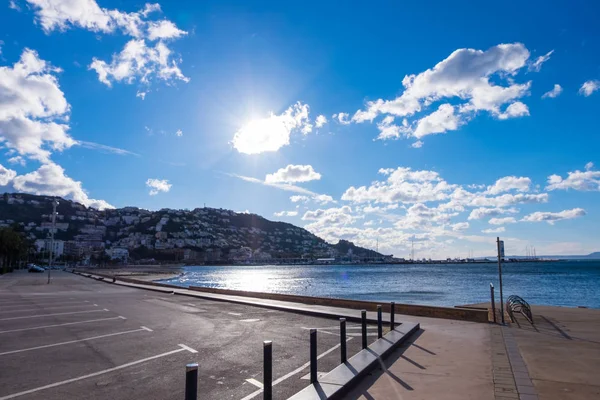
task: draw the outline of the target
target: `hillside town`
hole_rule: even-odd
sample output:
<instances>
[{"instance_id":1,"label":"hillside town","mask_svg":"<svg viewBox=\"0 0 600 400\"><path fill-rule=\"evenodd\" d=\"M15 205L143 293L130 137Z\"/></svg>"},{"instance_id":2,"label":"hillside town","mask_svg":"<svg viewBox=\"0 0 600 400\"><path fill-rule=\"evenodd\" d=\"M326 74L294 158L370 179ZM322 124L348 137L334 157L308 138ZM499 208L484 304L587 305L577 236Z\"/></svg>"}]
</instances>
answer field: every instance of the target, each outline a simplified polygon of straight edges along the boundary
<instances>
[{"instance_id":1,"label":"hillside town","mask_svg":"<svg viewBox=\"0 0 600 400\"><path fill-rule=\"evenodd\" d=\"M13 227L22 232L32 244L31 256L47 261L51 253L53 260L80 264L101 263L140 263L171 262L193 264L246 263L326 263L337 261L391 260L391 256L386 257L374 251L355 246L351 242L341 241L335 245L330 244L306 230L287 223L270 221L258 215L206 207L189 210L162 209L158 211L151 211L133 207L102 210L88 208L76 202L52 197L13 193L5 193L0 200L0 227ZM58 199L54 223L52 221L52 202ZM54 227L54 238L50 237Z\"/></svg>"}]
</instances>

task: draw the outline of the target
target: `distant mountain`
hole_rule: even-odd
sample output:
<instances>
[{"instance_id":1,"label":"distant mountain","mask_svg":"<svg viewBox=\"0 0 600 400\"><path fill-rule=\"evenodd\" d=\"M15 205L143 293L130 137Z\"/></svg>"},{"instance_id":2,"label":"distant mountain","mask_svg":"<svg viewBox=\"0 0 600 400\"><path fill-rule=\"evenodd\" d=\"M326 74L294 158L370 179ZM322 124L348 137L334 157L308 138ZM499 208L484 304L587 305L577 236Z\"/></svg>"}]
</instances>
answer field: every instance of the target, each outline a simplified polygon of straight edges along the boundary
<instances>
[{"instance_id":1,"label":"distant mountain","mask_svg":"<svg viewBox=\"0 0 600 400\"><path fill-rule=\"evenodd\" d=\"M69 200L59 199L57 222L56 240L64 241L66 247L75 254L97 254L113 248L128 249L130 258L137 259L145 258L213 261L218 262L255 260L338 257L370 258L383 256L377 252L357 246L348 241L341 240L336 244L330 244L303 228L284 222L270 221L256 214L238 213L231 210L210 208L197 208L193 210L182 210L164 209L153 211L130 207L100 211ZM13 193L6 193L0 197L0 226L13 226L22 231L33 241L47 238L51 227L52 197Z\"/></svg>"},{"instance_id":2,"label":"distant mountain","mask_svg":"<svg viewBox=\"0 0 600 400\"><path fill-rule=\"evenodd\" d=\"M541 256L544 258L567 259L582 259L580 260L589 259L600 259L600 252L594 252L587 255L560 255L546 256Z\"/></svg>"}]
</instances>

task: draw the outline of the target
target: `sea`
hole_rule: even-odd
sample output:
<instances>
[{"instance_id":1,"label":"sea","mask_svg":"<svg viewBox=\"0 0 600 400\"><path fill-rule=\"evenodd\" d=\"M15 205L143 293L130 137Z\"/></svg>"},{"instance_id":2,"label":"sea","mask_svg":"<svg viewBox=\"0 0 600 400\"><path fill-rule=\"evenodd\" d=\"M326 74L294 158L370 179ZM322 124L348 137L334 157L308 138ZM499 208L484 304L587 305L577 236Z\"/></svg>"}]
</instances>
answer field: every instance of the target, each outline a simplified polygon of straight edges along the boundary
<instances>
[{"instance_id":1,"label":"sea","mask_svg":"<svg viewBox=\"0 0 600 400\"><path fill-rule=\"evenodd\" d=\"M300 295L415 304L445 306L452 306L487 302L490 298L490 283L494 285L497 302L499 298L499 280L497 263L472 263L466 264L314 265L215 266L185 266L182 276L161 282L177 285ZM570 260L553 262L525 262L503 263L502 272L504 300L511 295L519 295L531 304L578 307L600 308L600 260Z\"/></svg>"}]
</instances>

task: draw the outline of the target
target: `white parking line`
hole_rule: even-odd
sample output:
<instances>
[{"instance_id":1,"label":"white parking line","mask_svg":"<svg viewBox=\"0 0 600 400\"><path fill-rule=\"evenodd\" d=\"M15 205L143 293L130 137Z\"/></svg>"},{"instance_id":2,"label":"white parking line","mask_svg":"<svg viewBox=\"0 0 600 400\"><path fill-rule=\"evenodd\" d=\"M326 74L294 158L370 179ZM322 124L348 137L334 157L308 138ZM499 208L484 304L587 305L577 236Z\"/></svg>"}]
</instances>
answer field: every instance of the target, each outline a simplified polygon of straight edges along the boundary
<instances>
[{"instance_id":1,"label":"white parking line","mask_svg":"<svg viewBox=\"0 0 600 400\"><path fill-rule=\"evenodd\" d=\"M256 386L261 389L263 389L263 383L260 382L253 378L248 378L250 379L246 379L246 381Z\"/></svg>"},{"instance_id":2,"label":"white parking line","mask_svg":"<svg viewBox=\"0 0 600 400\"><path fill-rule=\"evenodd\" d=\"M53 347L75 343L93 340L103 338L121 335L143 331L148 331L149 328L142 327L139 329L131 330L127 331L108 334L87 338L69 341L52 344L23 349L4 352L0 353L0 356L18 353L35 350Z\"/></svg>"},{"instance_id":3,"label":"white parking line","mask_svg":"<svg viewBox=\"0 0 600 400\"><path fill-rule=\"evenodd\" d=\"M115 317L106 318L98 319L94 319L90 320L73 322L60 324L48 325L36 327L24 328L16 329L12 330L0 331L0 334L7 333L25 331L29 330L44 329L48 328L64 326L80 324L103 321L119 319L126 320L126 318L122 316Z\"/></svg>"},{"instance_id":4,"label":"white parking line","mask_svg":"<svg viewBox=\"0 0 600 400\"><path fill-rule=\"evenodd\" d=\"M189 347L183 344L179 344L179 346L183 349L188 351L192 353L198 353L198 351L196 351L196 350Z\"/></svg>"},{"instance_id":5,"label":"white parking line","mask_svg":"<svg viewBox=\"0 0 600 400\"><path fill-rule=\"evenodd\" d=\"M29 302L23 301L8 303L0 300L0 309L6 309L17 306L25 306L29 307L36 306L41 306L33 302ZM72 301L60 299L55 299L60 301L55 302L51 302L45 301L43 302L42 306L48 306L63 305L77 303L82 303L82 301ZM83 303L90 303L86 299Z\"/></svg>"},{"instance_id":6,"label":"white parking line","mask_svg":"<svg viewBox=\"0 0 600 400\"><path fill-rule=\"evenodd\" d=\"M101 310L96 309L92 310L83 311L71 312L63 313L45 314L39 315L25 316L6 318L0 319L0 321L14 320L21 319L31 318L44 317L55 316L64 315L68 315L84 313L101 312L105 312L110 310L106 309Z\"/></svg>"},{"instance_id":7,"label":"white parking line","mask_svg":"<svg viewBox=\"0 0 600 400\"><path fill-rule=\"evenodd\" d=\"M175 350L146 358L101 371L78 377L36 388L21 392L16 393L6 396L0 398L0 400L7 400L26 395L38 392L44 390L60 386L93 377L116 371L132 366L156 359L172 355L190 349L185 346Z\"/></svg>"},{"instance_id":8,"label":"white parking line","mask_svg":"<svg viewBox=\"0 0 600 400\"><path fill-rule=\"evenodd\" d=\"M87 306L91 306L88 304L79 304L75 305L60 306L54 307L55 306L50 307L47 307L31 309L19 309L7 311L4 311L0 310L0 313L5 313L22 312L41 311L45 311L46 309L63 308L82 307ZM97 304L92 305L97 307Z\"/></svg>"},{"instance_id":9,"label":"white parking line","mask_svg":"<svg viewBox=\"0 0 600 400\"><path fill-rule=\"evenodd\" d=\"M306 368L310 366L310 362L307 362L298 368L283 376L272 382L273 387L274 386L286 380L302 371ZM240 400L248 400L252 399L262 393L264 389L259 389ZM340 343L331 348L319 355L318 355L317 359L320 359L335 350L340 347ZM347 342L353 339L348 337ZM0 400L4 400L1 397Z\"/></svg>"}]
</instances>

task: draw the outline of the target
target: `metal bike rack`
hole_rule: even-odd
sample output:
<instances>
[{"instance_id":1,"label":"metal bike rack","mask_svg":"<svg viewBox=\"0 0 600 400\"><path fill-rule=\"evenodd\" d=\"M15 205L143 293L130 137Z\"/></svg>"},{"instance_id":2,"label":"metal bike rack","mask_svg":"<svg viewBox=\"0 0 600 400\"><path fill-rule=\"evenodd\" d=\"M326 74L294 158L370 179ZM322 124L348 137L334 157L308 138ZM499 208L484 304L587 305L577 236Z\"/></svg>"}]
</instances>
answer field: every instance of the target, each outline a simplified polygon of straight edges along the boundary
<instances>
[{"instance_id":1,"label":"metal bike rack","mask_svg":"<svg viewBox=\"0 0 600 400\"><path fill-rule=\"evenodd\" d=\"M534 324L530 306L525 300L520 297L515 295L510 295L506 302L506 308L508 313L514 322L514 313L519 313L523 315L531 324Z\"/></svg>"}]
</instances>

